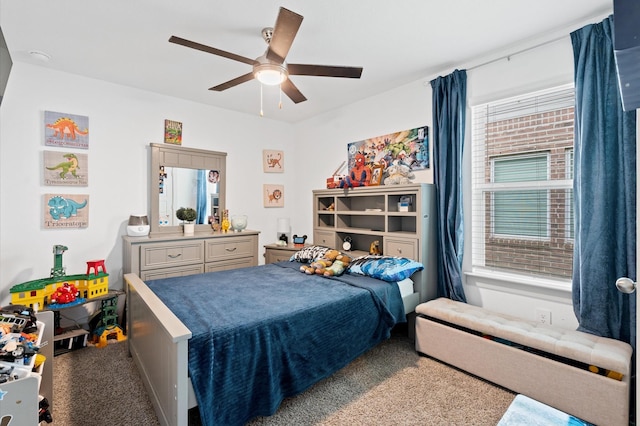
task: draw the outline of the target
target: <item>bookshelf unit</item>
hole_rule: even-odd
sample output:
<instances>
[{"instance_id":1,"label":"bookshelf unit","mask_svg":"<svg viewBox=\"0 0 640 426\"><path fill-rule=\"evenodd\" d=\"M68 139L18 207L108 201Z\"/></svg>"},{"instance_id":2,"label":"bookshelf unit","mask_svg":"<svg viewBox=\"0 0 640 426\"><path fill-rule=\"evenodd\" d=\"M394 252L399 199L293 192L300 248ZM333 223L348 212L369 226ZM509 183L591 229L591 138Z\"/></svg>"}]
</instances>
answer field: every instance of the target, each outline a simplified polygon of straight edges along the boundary
<instances>
[{"instance_id":1,"label":"bookshelf unit","mask_svg":"<svg viewBox=\"0 0 640 426\"><path fill-rule=\"evenodd\" d=\"M403 185L362 187L346 189L313 190L313 243L319 245L324 245L341 250L344 241L350 239L352 248L350 252L354 257L369 253L370 244L378 240L383 255L407 257L420 262L425 266L425 270L414 276L414 290L420 294L420 302L436 298L436 282L437 276L435 242L436 235L435 188L433 184L409 184ZM410 204L401 209L399 203L408 199Z\"/></svg>"}]
</instances>

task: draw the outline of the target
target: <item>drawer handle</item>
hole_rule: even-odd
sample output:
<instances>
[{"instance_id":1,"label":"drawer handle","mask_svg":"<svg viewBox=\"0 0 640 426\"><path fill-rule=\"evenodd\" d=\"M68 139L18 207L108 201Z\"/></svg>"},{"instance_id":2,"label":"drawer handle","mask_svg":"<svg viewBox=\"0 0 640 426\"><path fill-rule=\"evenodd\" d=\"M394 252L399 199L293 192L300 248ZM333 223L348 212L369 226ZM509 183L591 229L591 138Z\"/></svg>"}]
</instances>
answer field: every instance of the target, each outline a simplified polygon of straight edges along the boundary
<instances>
[{"instance_id":1,"label":"drawer handle","mask_svg":"<svg viewBox=\"0 0 640 426\"><path fill-rule=\"evenodd\" d=\"M237 248L235 247L231 248L226 248L226 251L231 252L235 251Z\"/></svg>"},{"instance_id":2,"label":"drawer handle","mask_svg":"<svg viewBox=\"0 0 640 426\"><path fill-rule=\"evenodd\" d=\"M168 257L173 259L177 258L181 256L181 253L173 255L168 255Z\"/></svg>"}]
</instances>

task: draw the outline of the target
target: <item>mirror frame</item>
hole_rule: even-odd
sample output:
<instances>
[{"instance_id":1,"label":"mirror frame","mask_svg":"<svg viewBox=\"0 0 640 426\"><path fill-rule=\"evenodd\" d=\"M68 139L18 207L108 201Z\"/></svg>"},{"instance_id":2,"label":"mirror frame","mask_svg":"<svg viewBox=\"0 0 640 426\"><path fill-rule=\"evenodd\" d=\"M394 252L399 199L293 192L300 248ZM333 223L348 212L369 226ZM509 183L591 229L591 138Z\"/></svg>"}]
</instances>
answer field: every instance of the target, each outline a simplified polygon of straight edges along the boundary
<instances>
[{"instance_id":1,"label":"mirror frame","mask_svg":"<svg viewBox=\"0 0 640 426\"><path fill-rule=\"evenodd\" d=\"M174 234L182 234L182 226L159 226L159 188L158 183L160 166L210 170L219 170L221 179L219 183L219 201L220 211L224 211L226 207L226 159L227 153L190 148L173 145L151 143L151 164L149 189L151 210L150 221L150 236ZM195 225L195 232L213 232L211 225L207 224Z\"/></svg>"}]
</instances>

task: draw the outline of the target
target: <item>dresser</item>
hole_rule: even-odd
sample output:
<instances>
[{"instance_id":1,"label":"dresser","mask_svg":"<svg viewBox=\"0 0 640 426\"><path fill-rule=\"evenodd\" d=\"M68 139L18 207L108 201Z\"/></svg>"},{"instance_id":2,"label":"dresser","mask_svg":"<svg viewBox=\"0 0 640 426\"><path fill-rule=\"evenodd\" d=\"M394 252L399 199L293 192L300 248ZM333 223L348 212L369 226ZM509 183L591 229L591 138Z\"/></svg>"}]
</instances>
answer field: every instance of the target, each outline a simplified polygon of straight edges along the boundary
<instances>
[{"instance_id":1,"label":"dresser","mask_svg":"<svg viewBox=\"0 0 640 426\"><path fill-rule=\"evenodd\" d=\"M196 233L192 236L185 236L181 234L172 234L149 237L139 237L123 236L124 248L123 273L135 273L144 281L240 268L258 265L258 231L245 230L237 233L208 232Z\"/></svg>"}]
</instances>

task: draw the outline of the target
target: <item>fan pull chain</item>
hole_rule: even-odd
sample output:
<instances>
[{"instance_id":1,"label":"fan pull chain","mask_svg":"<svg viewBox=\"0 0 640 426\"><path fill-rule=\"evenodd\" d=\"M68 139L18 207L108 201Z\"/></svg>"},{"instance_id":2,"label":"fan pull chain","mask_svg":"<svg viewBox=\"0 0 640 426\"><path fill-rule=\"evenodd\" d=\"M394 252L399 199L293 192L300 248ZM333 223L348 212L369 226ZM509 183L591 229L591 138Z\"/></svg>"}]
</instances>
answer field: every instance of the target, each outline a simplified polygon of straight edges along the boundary
<instances>
[{"instance_id":1,"label":"fan pull chain","mask_svg":"<svg viewBox=\"0 0 640 426\"><path fill-rule=\"evenodd\" d=\"M263 109L263 86L264 85L260 84L260 116L262 117L264 116Z\"/></svg>"},{"instance_id":2,"label":"fan pull chain","mask_svg":"<svg viewBox=\"0 0 640 426\"><path fill-rule=\"evenodd\" d=\"M282 109L282 84L280 84L279 87L279 109Z\"/></svg>"}]
</instances>

